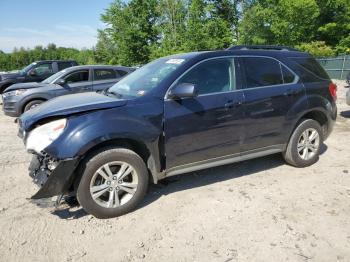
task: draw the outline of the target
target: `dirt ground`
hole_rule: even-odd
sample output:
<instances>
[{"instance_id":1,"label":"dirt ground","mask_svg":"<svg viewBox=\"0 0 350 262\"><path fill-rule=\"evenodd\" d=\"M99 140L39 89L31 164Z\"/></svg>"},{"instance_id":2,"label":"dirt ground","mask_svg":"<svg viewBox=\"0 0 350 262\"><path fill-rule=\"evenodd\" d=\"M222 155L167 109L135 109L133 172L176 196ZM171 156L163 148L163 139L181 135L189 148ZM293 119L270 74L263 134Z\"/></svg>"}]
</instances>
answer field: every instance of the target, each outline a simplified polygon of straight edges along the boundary
<instances>
[{"instance_id":1,"label":"dirt ground","mask_svg":"<svg viewBox=\"0 0 350 262\"><path fill-rule=\"evenodd\" d=\"M134 212L118 218L106 220L99 220L83 212L80 207L63 206L61 210L56 211L51 208L40 208L27 200L36 190L27 173L27 168L30 157L25 151L21 140L16 135L18 129L11 118L0 115L0 261L223 261L350 261L350 107L345 104L345 93L344 82L338 82L338 105L339 115L334 131L325 144L319 162L309 168L297 169L285 164L280 155L276 155L211 169L167 179L161 184L151 187L143 205Z\"/></svg>"}]
</instances>

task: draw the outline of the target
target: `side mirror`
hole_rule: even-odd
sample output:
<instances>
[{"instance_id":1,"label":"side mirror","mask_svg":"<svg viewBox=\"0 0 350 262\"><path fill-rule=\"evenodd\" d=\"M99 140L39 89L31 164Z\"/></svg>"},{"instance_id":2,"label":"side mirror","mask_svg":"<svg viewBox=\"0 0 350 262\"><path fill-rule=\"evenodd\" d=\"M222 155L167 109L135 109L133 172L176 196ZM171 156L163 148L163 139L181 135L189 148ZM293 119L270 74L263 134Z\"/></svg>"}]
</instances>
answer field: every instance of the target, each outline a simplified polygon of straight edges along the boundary
<instances>
[{"instance_id":1,"label":"side mirror","mask_svg":"<svg viewBox=\"0 0 350 262\"><path fill-rule=\"evenodd\" d=\"M37 74L35 70L36 69L33 69L29 71L28 74L30 76L36 76Z\"/></svg>"},{"instance_id":2,"label":"side mirror","mask_svg":"<svg viewBox=\"0 0 350 262\"><path fill-rule=\"evenodd\" d=\"M56 85L57 84L62 86L66 84L66 81L63 79L59 79L56 81Z\"/></svg>"},{"instance_id":3,"label":"side mirror","mask_svg":"<svg viewBox=\"0 0 350 262\"><path fill-rule=\"evenodd\" d=\"M178 85L171 89L168 95L168 98L173 99L189 98L197 96L195 85L190 83L182 83Z\"/></svg>"}]
</instances>

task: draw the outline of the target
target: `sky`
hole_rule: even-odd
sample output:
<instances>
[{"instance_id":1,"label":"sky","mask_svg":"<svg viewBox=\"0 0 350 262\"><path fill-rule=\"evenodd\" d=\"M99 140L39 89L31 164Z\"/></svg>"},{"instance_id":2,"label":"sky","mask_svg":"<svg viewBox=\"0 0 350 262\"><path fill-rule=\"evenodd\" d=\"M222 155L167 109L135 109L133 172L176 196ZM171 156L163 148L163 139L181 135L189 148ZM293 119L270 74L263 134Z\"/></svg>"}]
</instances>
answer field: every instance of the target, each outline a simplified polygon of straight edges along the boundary
<instances>
[{"instance_id":1,"label":"sky","mask_svg":"<svg viewBox=\"0 0 350 262\"><path fill-rule=\"evenodd\" d=\"M45 46L50 43L54 43L58 46L81 48L90 48L96 44L97 40L97 29L101 29L106 26L100 21L100 16L113 0L11 0L0 0L0 50L7 52L11 52L16 47L32 48L38 45Z\"/></svg>"}]
</instances>

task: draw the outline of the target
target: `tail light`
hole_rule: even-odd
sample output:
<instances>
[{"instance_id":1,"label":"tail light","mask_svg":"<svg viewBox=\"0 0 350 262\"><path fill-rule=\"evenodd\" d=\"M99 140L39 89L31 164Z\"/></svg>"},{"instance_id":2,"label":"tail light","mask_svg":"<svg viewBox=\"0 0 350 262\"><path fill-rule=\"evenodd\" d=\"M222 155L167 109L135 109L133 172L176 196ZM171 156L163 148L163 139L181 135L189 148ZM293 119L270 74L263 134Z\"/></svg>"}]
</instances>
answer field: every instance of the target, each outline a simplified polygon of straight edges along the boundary
<instances>
[{"instance_id":1,"label":"tail light","mask_svg":"<svg viewBox=\"0 0 350 262\"><path fill-rule=\"evenodd\" d=\"M337 88L336 84L335 84L331 82L329 85L329 91L333 99L336 100L337 98Z\"/></svg>"}]
</instances>

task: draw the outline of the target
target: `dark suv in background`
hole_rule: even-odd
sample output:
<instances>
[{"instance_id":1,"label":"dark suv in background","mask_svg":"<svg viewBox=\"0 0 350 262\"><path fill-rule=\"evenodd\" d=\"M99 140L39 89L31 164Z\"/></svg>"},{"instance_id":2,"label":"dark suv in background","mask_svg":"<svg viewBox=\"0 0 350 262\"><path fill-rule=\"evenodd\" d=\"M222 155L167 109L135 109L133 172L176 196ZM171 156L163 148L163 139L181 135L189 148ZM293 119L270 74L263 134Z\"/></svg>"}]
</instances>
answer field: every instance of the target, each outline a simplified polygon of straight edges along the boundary
<instances>
[{"instance_id":1,"label":"dark suv in background","mask_svg":"<svg viewBox=\"0 0 350 262\"><path fill-rule=\"evenodd\" d=\"M38 82L42 81L52 75L64 69L69 67L78 65L76 61L70 60L45 60L39 61L34 62L21 70L17 73L6 73L0 74L0 95L8 87L13 84L17 83L30 82Z\"/></svg>"},{"instance_id":2,"label":"dark suv in background","mask_svg":"<svg viewBox=\"0 0 350 262\"><path fill-rule=\"evenodd\" d=\"M58 96L70 94L103 90L110 87L121 79L126 75L134 71L134 69L129 67L117 66L91 65L86 66L76 66L65 69L38 83L36 82L15 84L7 88L2 95L3 99L3 110L6 115L14 117L18 117L24 112L29 110L48 100Z\"/></svg>"},{"instance_id":3,"label":"dark suv in background","mask_svg":"<svg viewBox=\"0 0 350 262\"><path fill-rule=\"evenodd\" d=\"M87 212L101 218L118 216L133 210L142 200L147 190L149 180L153 183L170 176L281 152L286 162L296 167L305 167L313 164L318 160L322 144L332 131L337 116L336 97L336 88L320 65L309 54L286 48L237 46L227 50L221 51L186 53L158 59L142 67L120 81L106 92L61 96L23 114L19 120L19 134L33 158L30 168L30 174L41 189L33 196L33 200L58 196L57 204L64 195L76 195L79 202Z\"/></svg>"}]
</instances>

